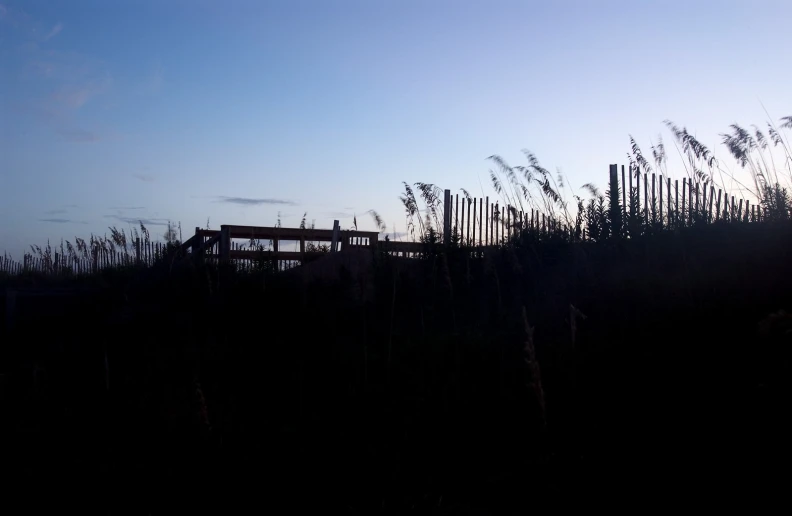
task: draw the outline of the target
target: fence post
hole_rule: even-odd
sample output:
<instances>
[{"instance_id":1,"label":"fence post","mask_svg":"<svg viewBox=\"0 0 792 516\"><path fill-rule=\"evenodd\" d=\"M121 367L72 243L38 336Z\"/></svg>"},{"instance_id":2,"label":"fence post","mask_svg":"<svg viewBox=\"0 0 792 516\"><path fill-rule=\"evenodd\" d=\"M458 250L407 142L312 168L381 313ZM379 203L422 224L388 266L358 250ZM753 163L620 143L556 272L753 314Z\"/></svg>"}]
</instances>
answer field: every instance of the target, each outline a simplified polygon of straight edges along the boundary
<instances>
[{"instance_id":1,"label":"fence post","mask_svg":"<svg viewBox=\"0 0 792 516\"><path fill-rule=\"evenodd\" d=\"M221 225L220 250L220 261L227 264L230 258L231 244L230 226L226 225Z\"/></svg>"},{"instance_id":2,"label":"fence post","mask_svg":"<svg viewBox=\"0 0 792 516\"><path fill-rule=\"evenodd\" d=\"M492 218L488 195L485 199L485 205L484 216L486 221L484 225L484 245L489 246L492 238Z\"/></svg>"},{"instance_id":3,"label":"fence post","mask_svg":"<svg viewBox=\"0 0 792 516\"><path fill-rule=\"evenodd\" d=\"M444 220L443 233L444 231L443 240L445 246L449 245L451 241L451 210L452 206L451 201L451 191L447 188L444 192Z\"/></svg>"},{"instance_id":4,"label":"fence post","mask_svg":"<svg viewBox=\"0 0 792 516\"><path fill-rule=\"evenodd\" d=\"M331 244L331 252L335 253L338 249L339 235L340 229L339 220L334 220L332 237Z\"/></svg>"},{"instance_id":5,"label":"fence post","mask_svg":"<svg viewBox=\"0 0 792 516\"><path fill-rule=\"evenodd\" d=\"M625 219L627 207L626 200L626 194L625 171L625 167L623 164L621 167L621 176L622 198L622 210L624 215L621 219Z\"/></svg>"}]
</instances>

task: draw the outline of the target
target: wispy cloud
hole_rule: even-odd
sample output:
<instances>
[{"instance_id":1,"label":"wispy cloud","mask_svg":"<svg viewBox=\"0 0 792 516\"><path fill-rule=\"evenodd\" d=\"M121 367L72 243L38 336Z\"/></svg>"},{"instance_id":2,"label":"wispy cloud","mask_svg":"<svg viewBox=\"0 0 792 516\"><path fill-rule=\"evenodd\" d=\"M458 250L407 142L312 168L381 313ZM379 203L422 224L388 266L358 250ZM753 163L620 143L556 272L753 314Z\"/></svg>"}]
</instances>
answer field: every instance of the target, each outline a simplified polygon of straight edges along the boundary
<instances>
[{"instance_id":1,"label":"wispy cloud","mask_svg":"<svg viewBox=\"0 0 792 516\"><path fill-rule=\"evenodd\" d=\"M77 110L89 102L92 98L105 92L111 85L113 80L108 76L92 78L77 84L67 84L62 86L52 97L55 102L71 110Z\"/></svg>"},{"instance_id":2,"label":"wispy cloud","mask_svg":"<svg viewBox=\"0 0 792 516\"><path fill-rule=\"evenodd\" d=\"M63 140L76 143L90 143L99 141L100 137L93 132L75 127L71 128L58 128L57 132Z\"/></svg>"},{"instance_id":3,"label":"wispy cloud","mask_svg":"<svg viewBox=\"0 0 792 516\"><path fill-rule=\"evenodd\" d=\"M170 220L166 219L156 218L153 219L137 217L128 217L112 214L114 215L105 215L105 218L110 218L115 219L121 222L135 225L142 224L146 226L167 226Z\"/></svg>"},{"instance_id":4,"label":"wispy cloud","mask_svg":"<svg viewBox=\"0 0 792 516\"><path fill-rule=\"evenodd\" d=\"M71 223L78 224L88 224L84 221L79 221L71 219L59 218L43 218L37 220L44 222L63 224Z\"/></svg>"},{"instance_id":5,"label":"wispy cloud","mask_svg":"<svg viewBox=\"0 0 792 516\"><path fill-rule=\"evenodd\" d=\"M253 206L269 204L270 205L282 205L295 206L296 202L281 199L261 198L251 198L235 197L219 196L217 202L221 202L247 206Z\"/></svg>"},{"instance_id":6,"label":"wispy cloud","mask_svg":"<svg viewBox=\"0 0 792 516\"><path fill-rule=\"evenodd\" d=\"M346 218L350 218L354 216L354 213L346 212L329 212L325 214L329 217L336 219Z\"/></svg>"},{"instance_id":7,"label":"wispy cloud","mask_svg":"<svg viewBox=\"0 0 792 516\"><path fill-rule=\"evenodd\" d=\"M63 209L52 209L54 210L49 210L44 213L48 215L53 215L62 214L67 212L67 210Z\"/></svg>"},{"instance_id":8,"label":"wispy cloud","mask_svg":"<svg viewBox=\"0 0 792 516\"><path fill-rule=\"evenodd\" d=\"M144 182L153 182L155 181L155 177L151 175L147 174L143 174L135 173L136 174L132 174L132 176Z\"/></svg>"},{"instance_id":9,"label":"wispy cloud","mask_svg":"<svg viewBox=\"0 0 792 516\"><path fill-rule=\"evenodd\" d=\"M62 30L64 25L60 22L58 22L45 37L43 41L47 41L52 38L53 38L59 34Z\"/></svg>"}]
</instances>

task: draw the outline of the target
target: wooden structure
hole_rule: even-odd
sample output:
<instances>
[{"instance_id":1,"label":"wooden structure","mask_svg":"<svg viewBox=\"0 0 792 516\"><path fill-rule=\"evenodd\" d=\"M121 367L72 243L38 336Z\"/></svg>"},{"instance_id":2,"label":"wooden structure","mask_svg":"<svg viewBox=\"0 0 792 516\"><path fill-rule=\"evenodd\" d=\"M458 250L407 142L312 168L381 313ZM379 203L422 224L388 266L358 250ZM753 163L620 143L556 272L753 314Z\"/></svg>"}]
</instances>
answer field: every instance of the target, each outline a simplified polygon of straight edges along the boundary
<instances>
[{"instance_id":1,"label":"wooden structure","mask_svg":"<svg viewBox=\"0 0 792 516\"><path fill-rule=\"evenodd\" d=\"M574 234L575 229L537 209L526 207L522 209L490 201L489 197L478 198L454 196L445 189L443 199L442 230L436 243L378 240L379 232L341 230L337 219L332 229L290 228L224 225L218 230L195 229L195 234L178 247L138 238L128 246L95 246L81 254L66 255L63 250L38 256L26 254L22 262L0 256L0 272L10 274L33 272L52 274L90 274L109 267L151 265L164 258L206 260L232 263L243 269L263 260L280 270L304 264L327 253L362 248L404 258L420 257L434 248L450 245L468 248L475 254L504 244L524 230L541 234L563 234L576 240L596 239L596 235ZM678 180L646 173L632 167L627 173L622 165L620 177L618 165L609 165L609 185L617 184L620 190L620 214L615 213L621 226L615 236L625 238L648 231L655 232L718 222L751 223L765 221L769 215L764 207L734 197L707 184L683 178L681 188Z\"/></svg>"},{"instance_id":2,"label":"wooden structure","mask_svg":"<svg viewBox=\"0 0 792 516\"><path fill-rule=\"evenodd\" d=\"M329 244L330 252L341 251L353 248L369 248L376 251L378 243L378 232L362 231L341 231L336 220L333 230L272 227L222 225L220 230L205 230L197 227L193 236L181 245L181 251L201 259L218 259L222 262L234 261L259 260L263 257L273 262L278 270L283 262L290 264L303 264L307 261L323 256L327 251L315 250L318 245ZM314 250L309 249L309 244L314 244Z\"/></svg>"}]
</instances>

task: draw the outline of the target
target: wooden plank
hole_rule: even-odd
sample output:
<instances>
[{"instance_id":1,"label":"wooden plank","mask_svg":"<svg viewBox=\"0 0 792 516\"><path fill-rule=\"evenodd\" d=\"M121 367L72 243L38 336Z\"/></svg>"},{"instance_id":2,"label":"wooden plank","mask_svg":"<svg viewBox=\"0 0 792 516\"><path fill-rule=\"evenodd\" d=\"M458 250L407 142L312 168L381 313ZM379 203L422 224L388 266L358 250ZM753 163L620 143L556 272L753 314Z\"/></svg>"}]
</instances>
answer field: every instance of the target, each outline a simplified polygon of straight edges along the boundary
<instances>
[{"instance_id":1,"label":"wooden plank","mask_svg":"<svg viewBox=\"0 0 792 516\"><path fill-rule=\"evenodd\" d=\"M679 184L678 179L675 179L675 194L674 217L674 221L675 227L678 227L679 217Z\"/></svg>"},{"instance_id":2,"label":"wooden plank","mask_svg":"<svg viewBox=\"0 0 792 516\"><path fill-rule=\"evenodd\" d=\"M636 193L635 198L635 208L637 212L635 215L636 217L640 217L641 207L641 198L640 194L641 190L640 185L641 179L640 174L637 167L635 168L636 172L635 178L636 182L635 193Z\"/></svg>"},{"instance_id":3,"label":"wooden plank","mask_svg":"<svg viewBox=\"0 0 792 516\"><path fill-rule=\"evenodd\" d=\"M459 237L459 193L454 196L456 197L455 220L455 232L458 239Z\"/></svg>"},{"instance_id":4,"label":"wooden plank","mask_svg":"<svg viewBox=\"0 0 792 516\"><path fill-rule=\"evenodd\" d=\"M737 221L741 221L742 219L742 213L743 203L743 199L741 199L739 200L739 204L736 214L737 212Z\"/></svg>"},{"instance_id":5,"label":"wooden plank","mask_svg":"<svg viewBox=\"0 0 792 516\"><path fill-rule=\"evenodd\" d=\"M649 193L648 174L644 173L644 218L646 223L649 224Z\"/></svg>"},{"instance_id":6,"label":"wooden plank","mask_svg":"<svg viewBox=\"0 0 792 516\"><path fill-rule=\"evenodd\" d=\"M668 226L670 227L672 223L672 215L671 192L671 178L667 176L666 180L667 186L667 214Z\"/></svg>"},{"instance_id":7,"label":"wooden plank","mask_svg":"<svg viewBox=\"0 0 792 516\"><path fill-rule=\"evenodd\" d=\"M656 208L656 177L655 173L652 173L652 204L651 208L652 214L652 222L656 222L657 213Z\"/></svg>"},{"instance_id":8,"label":"wooden plank","mask_svg":"<svg viewBox=\"0 0 792 516\"><path fill-rule=\"evenodd\" d=\"M755 211L756 206L752 204L751 209L751 216L752 222L756 222L756 215Z\"/></svg>"},{"instance_id":9,"label":"wooden plank","mask_svg":"<svg viewBox=\"0 0 792 516\"><path fill-rule=\"evenodd\" d=\"M658 191L659 203L659 216L660 226L662 227L664 223L663 220L663 178L659 177Z\"/></svg>"},{"instance_id":10,"label":"wooden plank","mask_svg":"<svg viewBox=\"0 0 792 516\"><path fill-rule=\"evenodd\" d=\"M693 185L692 181L688 181L688 216L689 224L693 223L694 210L693 207Z\"/></svg>"},{"instance_id":11,"label":"wooden plank","mask_svg":"<svg viewBox=\"0 0 792 516\"><path fill-rule=\"evenodd\" d=\"M749 222L749 208L750 202L751 201L747 200L745 202L745 213L743 221L745 222Z\"/></svg>"},{"instance_id":12,"label":"wooden plank","mask_svg":"<svg viewBox=\"0 0 792 516\"><path fill-rule=\"evenodd\" d=\"M709 200L709 205L707 209L707 222L710 223L712 222L712 216L713 202L715 194L715 191L714 186L711 186Z\"/></svg>"},{"instance_id":13,"label":"wooden plank","mask_svg":"<svg viewBox=\"0 0 792 516\"><path fill-rule=\"evenodd\" d=\"M682 199L682 225L684 226L690 220L687 217L686 201L687 197L687 178L683 178Z\"/></svg>"},{"instance_id":14,"label":"wooden plank","mask_svg":"<svg viewBox=\"0 0 792 516\"><path fill-rule=\"evenodd\" d=\"M484 245L483 238L483 199L479 207L479 245Z\"/></svg>"},{"instance_id":15,"label":"wooden plank","mask_svg":"<svg viewBox=\"0 0 792 516\"><path fill-rule=\"evenodd\" d=\"M716 221L719 221L721 218L721 205L722 193L722 189L718 189L718 195L716 205Z\"/></svg>"},{"instance_id":16,"label":"wooden plank","mask_svg":"<svg viewBox=\"0 0 792 516\"><path fill-rule=\"evenodd\" d=\"M629 206L629 216L631 221L635 214L633 209L634 201L634 195L632 183L633 179L633 168L634 167L630 166L628 176L629 190L628 194Z\"/></svg>"},{"instance_id":17,"label":"wooden plank","mask_svg":"<svg viewBox=\"0 0 792 516\"><path fill-rule=\"evenodd\" d=\"M466 245L466 234L465 227L466 229L465 218L465 204L469 205L468 206L468 212L469 208L470 201L469 198L463 199L463 205L461 221L460 238L460 245Z\"/></svg>"},{"instance_id":18,"label":"wooden plank","mask_svg":"<svg viewBox=\"0 0 792 516\"><path fill-rule=\"evenodd\" d=\"M471 245L475 246L476 244L475 238L476 234L476 226L477 206L477 198L473 198L473 213L472 230L473 228Z\"/></svg>"},{"instance_id":19,"label":"wooden plank","mask_svg":"<svg viewBox=\"0 0 792 516\"><path fill-rule=\"evenodd\" d=\"M451 200L451 191L447 188L444 192L444 217L443 221L444 225L443 230L443 241L445 245L450 244L451 240L451 211L452 207Z\"/></svg>"},{"instance_id":20,"label":"wooden plank","mask_svg":"<svg viewBox=\"0 0 792 516\"><path fill-rule=\"evenodd\" d=\"M491 226L491 208L488 196L485 199L485 218L487 222L485 225L485 233L484 244L488 246L492 237Z\"/></svg>"},{"instance_id":21,"label":"wooden plank","mask_svg":"<svg viewBox=\"0 0 792 516\"><path fill-rule=\"evenodd\" d=\"M285 261L289 260L299 262L305 259L324 256L328 254L320 251L305 251L304 254L298 251L281 251L277 252L269 251L247 250L230 250L229 259L234 260L258 260L263 257L279 261ZM407 242L398 242L401 244L410 244Z\"/></svg>"},{"instance_id":22,"label":"wooden plank","mask_svg":"<svg viewBox=\"0 0 792 516\"><path fill-rule=\"evenodd\" d=\"M493 217L494 221L494 240L493 245L499 245L499 227L501 215L499 209L499 203L496 201L493 214L494 213Z\"/></svg>"},{"instance_id":23,"label":"wooden plank","mask_svg":"<svg viewBox=\"0 0 792 516\"><path fill-rule=\"evenodd\" d=\"M623 164L621 167L621 178L622 200L622 209L625 214L627 209L626 199L627 191L626 193L625 172L625 167Z\"/></svg>"},{"instance_id":24,"label":"wooden plank","mask_svg":"<svg viewBox=\"0 0 792 516\"><path fill-rule=\"evenodd\" d=\"M473 199L468 198L467 222L467 232L466 230L467 245L470 246L471 244L470 237L471 215L471 207L475 202L475 198ZM472 212L475 213L475 207Z\"/></svg>"},{"instance_id":25,"label":"wooden plank","mask_svg":"<svg viewBox=\"0 0 792 516\"><path fill-rule=\"evenodd\" d=\"M708 222L707 220L706 211L707 205L706 184L701 189L701 195L702 199L701 210L698 214L704 223Z\"/></svg>"}]
</instances>

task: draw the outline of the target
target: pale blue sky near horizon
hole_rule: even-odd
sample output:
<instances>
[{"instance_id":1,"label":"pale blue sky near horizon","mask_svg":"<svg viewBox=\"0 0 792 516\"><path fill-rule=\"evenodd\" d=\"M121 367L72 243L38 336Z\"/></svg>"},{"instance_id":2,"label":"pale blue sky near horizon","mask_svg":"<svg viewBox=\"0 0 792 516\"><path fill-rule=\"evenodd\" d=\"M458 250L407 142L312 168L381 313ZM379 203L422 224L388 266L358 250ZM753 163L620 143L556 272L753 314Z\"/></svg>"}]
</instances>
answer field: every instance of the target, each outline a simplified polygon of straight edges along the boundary
<instances>
[{"instance_id":1,"label":"pale blue sky near horizon","mask_svg":"<svg viewBox=\"0 0 792 516\"><path fill-rule=\"evenodd\" d=\"M548 170L561 169L573 189L590 181L604 188L609 163L625 163L631 133L646 150L659 133L671 142L664 118L685 126L723 157L727 152L717 144L730 123L765 125L763 103L775 121L791 114L792 1L422 1L350 0L276 1L74 0L68 1L0 0L0 249L18 257L31 245L106 233L108 225L126 228L139 219L147 222L153 234L161 236L166 221L181 222L187 236L195 226L229 224L274 225L280 211L283 224L296 227L305 211L318 227L331 227L334 217L348 228L355 213L361 228L374 228L366 210L377 209L391 230L405 231L401 181L436 183L440 187L490 193L487 156L498 153L514 165L524 163L520 149L531 149Z\"/></svg>"}]
</instances>

